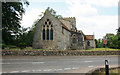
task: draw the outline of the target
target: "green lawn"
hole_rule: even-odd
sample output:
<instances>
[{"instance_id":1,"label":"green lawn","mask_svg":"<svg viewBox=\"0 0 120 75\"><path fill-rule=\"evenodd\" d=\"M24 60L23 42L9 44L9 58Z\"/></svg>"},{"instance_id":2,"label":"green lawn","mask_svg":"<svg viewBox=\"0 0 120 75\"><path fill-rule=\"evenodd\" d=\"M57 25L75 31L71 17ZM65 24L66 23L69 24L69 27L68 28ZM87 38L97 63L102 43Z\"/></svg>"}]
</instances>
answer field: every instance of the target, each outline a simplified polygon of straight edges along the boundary
<instances>
[{"instance_id":1,"label":"green lawn","mask_svg":"<svg viewBox=\"0 0 120 75\"><path fill-rule=\"evenodd\" d=\"M118 68L109 68L109 75L120 75L119 70L120 72L120 67ZM96 75L94 74L101 75L105 75L105 69L102 69L98 71L95 71L91 74Z\"/></svg>"},{"instance_id":2,"label":"green lawn","mask_svg":"<svg viewBox=\"0 0 120 75\"><path fill-rule=\"evenodd\" d=\"M105 48L95 48L91 49L81 50L82 51L105 51ZM46 49L32 49L32 47L28 47L23 49L24 50L48 50ZM116 49L106 48L108 52L109 51L116 51L120 50L120 49ZM20 50L20 48L9 48L11 49L7 49L10 50Z\"/></svg>"},{"instance_id":3,"label":"green lawn","mask_svg":"<svg viewBox=\"0 0 120 75\"><path fill-rule=\"evenodd\" d=\"M22 50L46 50L48 49L32 49L32 47L28 47L23 49ZM20 50L22 49L18 48L11 48L9 49L7 50Z\"/></svg>"},{"instance_id":4,"label":"green lawn","mask_svg":"<svg viewBox=\"0 0 120 75\"><path fill-rule=\"evenodd\" d=\"M105 48L94 48L92 49L86 49L86 51L105 51ZM106 48L107 51L115 51L120 50L120 49L116 49Z\"/></svg>"}]
</instances>

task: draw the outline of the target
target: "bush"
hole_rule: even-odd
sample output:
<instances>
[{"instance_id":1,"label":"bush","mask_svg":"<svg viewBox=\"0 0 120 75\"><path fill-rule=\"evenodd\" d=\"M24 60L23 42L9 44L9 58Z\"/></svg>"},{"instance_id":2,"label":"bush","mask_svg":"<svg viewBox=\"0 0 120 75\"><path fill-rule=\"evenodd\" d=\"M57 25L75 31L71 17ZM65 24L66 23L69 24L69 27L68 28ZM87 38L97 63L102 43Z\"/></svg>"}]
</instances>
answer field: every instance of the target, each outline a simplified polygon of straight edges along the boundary
<instances>
[{"instance_id":1,"label":"bush","mask_svg":"<svg viewBox=\"0 0 120 75\"><path fill-rule=\"evenodd\" d=\"M26 43L21 43L23 42L19 43L18 45L20 49L24 49L26 47Z\"/></svg>"},{"instance_id":2,"label":"bush","mask_svg":"<svg viewBox=\"0 0 120 75\"><path fill-rule=\"evenodd\" d=\"M2 49L4 49L8 46L7 45L6 46L3 42L2 45Z\"/></svg>"}]
</instances>

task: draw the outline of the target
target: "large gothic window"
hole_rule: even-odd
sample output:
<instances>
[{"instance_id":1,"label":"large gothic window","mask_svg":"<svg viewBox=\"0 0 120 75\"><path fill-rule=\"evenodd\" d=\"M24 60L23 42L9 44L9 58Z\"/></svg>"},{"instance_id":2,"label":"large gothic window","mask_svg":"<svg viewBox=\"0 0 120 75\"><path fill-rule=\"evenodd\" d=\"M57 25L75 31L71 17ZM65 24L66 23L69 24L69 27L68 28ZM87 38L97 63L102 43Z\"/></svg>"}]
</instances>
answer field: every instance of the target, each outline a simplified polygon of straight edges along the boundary
<instances>
[{"instance_id":1,"label":"large gothic window","mask_svg":"<svg viewBox=\"0 0 120 75\"><path fill-rule=\"evenodd\" d=\"M44 22L43 29L43 35L42 33L43 37L43 40L53 40L53 27L52 22L48 19Z\"/></svg>"}]
</instances>

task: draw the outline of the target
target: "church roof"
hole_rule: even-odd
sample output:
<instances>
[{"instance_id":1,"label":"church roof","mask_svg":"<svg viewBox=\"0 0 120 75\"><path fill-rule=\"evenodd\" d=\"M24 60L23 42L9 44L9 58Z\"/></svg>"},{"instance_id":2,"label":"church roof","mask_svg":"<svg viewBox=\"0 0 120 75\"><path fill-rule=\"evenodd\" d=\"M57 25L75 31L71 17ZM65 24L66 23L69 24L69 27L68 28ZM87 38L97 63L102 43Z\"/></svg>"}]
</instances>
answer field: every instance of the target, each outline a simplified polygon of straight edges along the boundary
<instances>
[{"instance_id":1,"label":"church roof","mask_svg":"<svg viewBox=\"0 0 120 75\"><path fill-rule=\"evenodd\" d=\"M85 35L85 39L88 40L93 40L94 39L94 35Z\"/></svg>"},{"instance_id":2,"label":"church roof","mask_svg":"<svg viewBox=\"0 0 120 75\"><path fill-rule=\"evenodd\" d=\"M70 31L65 25L61 22L63 28L64 28L69 31Z\"/></svg>"}]
</instances>

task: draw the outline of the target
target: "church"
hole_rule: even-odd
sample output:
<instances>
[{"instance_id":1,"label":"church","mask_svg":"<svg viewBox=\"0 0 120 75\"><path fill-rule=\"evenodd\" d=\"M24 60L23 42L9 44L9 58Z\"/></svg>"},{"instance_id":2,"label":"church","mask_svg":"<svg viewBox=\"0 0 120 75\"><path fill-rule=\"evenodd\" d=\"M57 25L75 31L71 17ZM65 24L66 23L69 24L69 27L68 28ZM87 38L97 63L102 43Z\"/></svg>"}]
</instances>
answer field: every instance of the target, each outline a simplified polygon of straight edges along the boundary
<instances>
[{"instance_id":1,"label":"church","mask_svg":"<svg viewBox=\"0 0 120 75\"><path fill-rule=\"evenodd\" d=\"M76 25L76 19L75 17L59 18L59 19L55 17L55 16L50 13L50 11L47 11L44 15L38 22L36 25L36 29L33 40L33 46L32 44L33 49L39 49L54 50L81 50L86 49L95 48L96 44L95 46L94 34L92 35L86 35L81 31L83 30L77 30Z\"/></svg>"}]
</instances>

